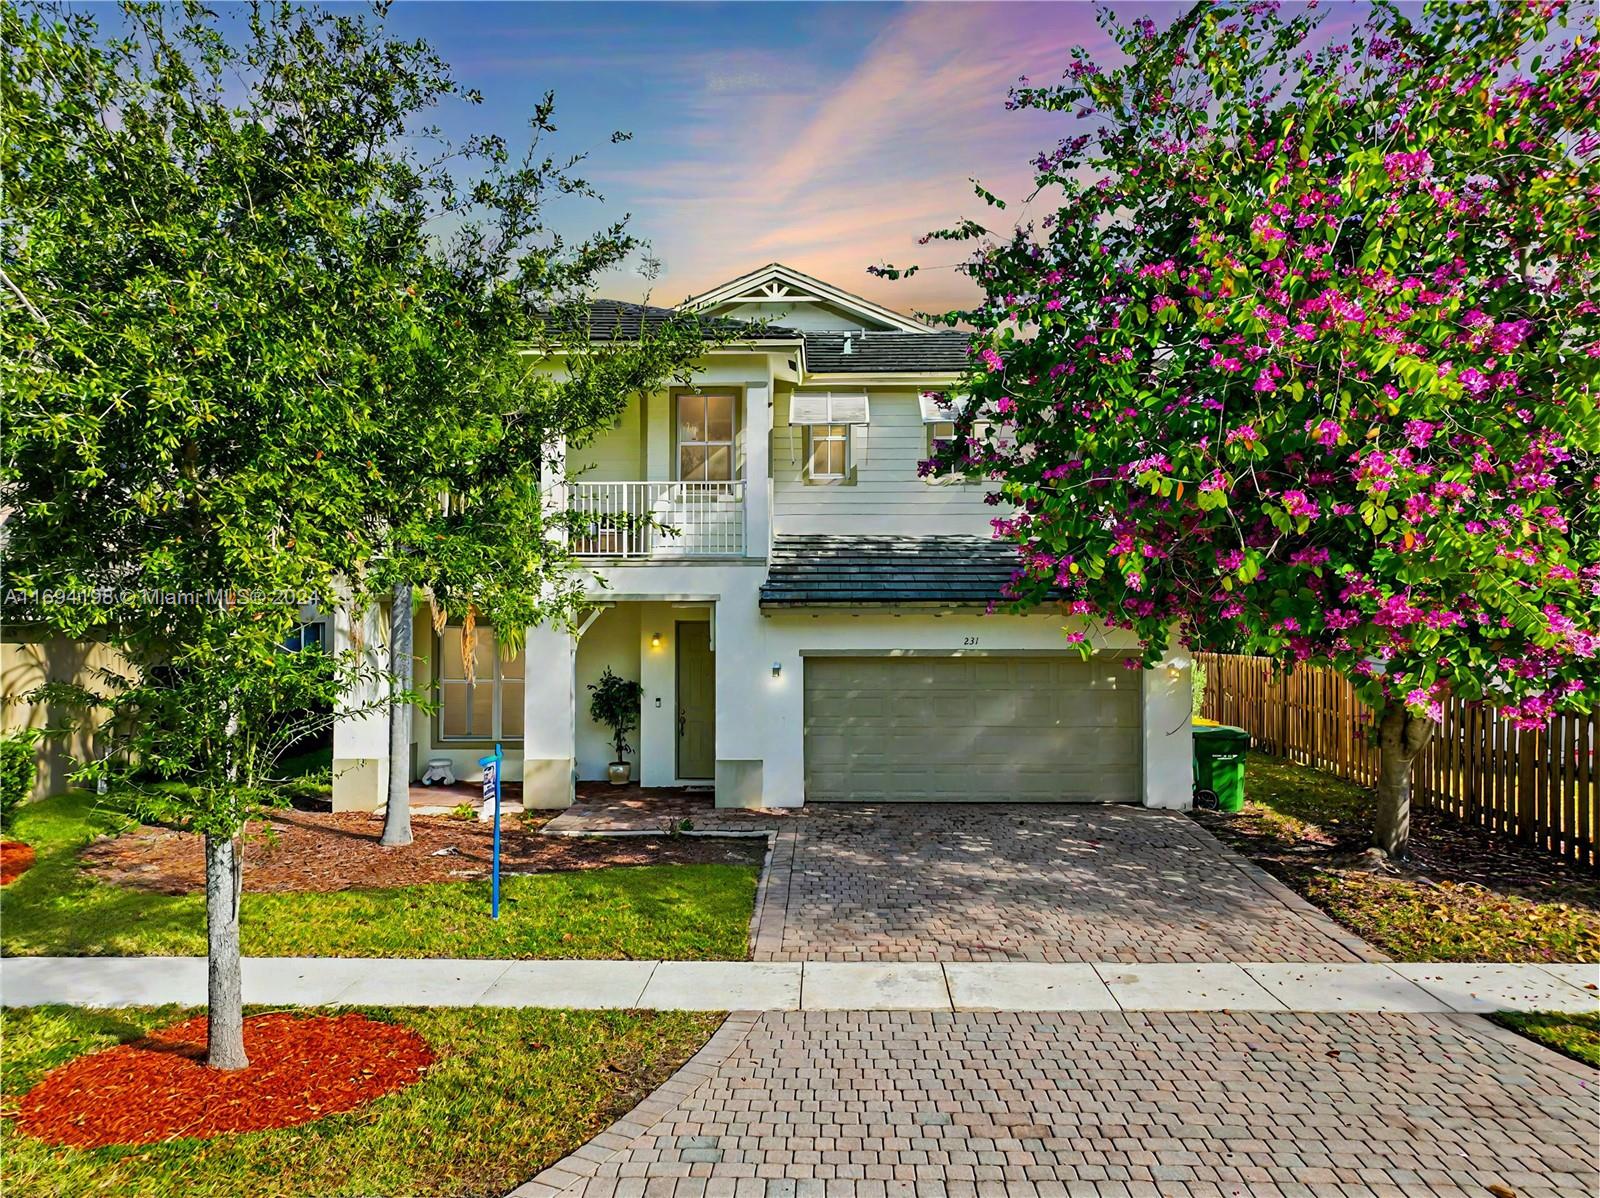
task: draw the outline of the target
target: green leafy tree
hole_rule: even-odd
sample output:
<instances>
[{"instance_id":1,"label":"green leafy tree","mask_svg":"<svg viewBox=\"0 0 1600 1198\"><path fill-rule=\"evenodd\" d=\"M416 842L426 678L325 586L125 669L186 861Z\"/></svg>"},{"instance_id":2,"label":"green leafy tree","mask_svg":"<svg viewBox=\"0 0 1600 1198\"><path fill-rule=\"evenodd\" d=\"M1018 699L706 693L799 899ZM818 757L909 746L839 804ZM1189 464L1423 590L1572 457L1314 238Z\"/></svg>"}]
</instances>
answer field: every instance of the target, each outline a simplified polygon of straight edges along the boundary
<instances>
[{"instance_id":1,"label":"green leafy tree","mask_svg":"<svg viewBox=\"0 0 1600 1198\"><path fill-rule=\"evenodd\" d=\"M581 447L621 415L629 400L674 378L687 382L690 364L704 349L702 325L689 314L642 322L637 338L596 337L590 298L601 274L619 269L646 250L622 220L570 245L547 226L543 197L602 198L578 172L584 155L556 159L542 145L555 132L553 96L546 95L530 118L531 144L517 161L493 138L474 144L461 154L478 165L478 182L459 197L451 180L436 180L427 189L407 185L401 214L391 213L381 241L404 276L407 304L396 313L406 323L388 340L397 348L376 365L385 416L370 451L381 485L374 581L388 593L390 667L396 700L391 706L389 796L382 843L409 844L410 700L412 615L418 599L429 601L437 621L460 617L470 664L475 624L492 624L501 647L516 648L529 624L569 617L582 592L561 536L575 531L572 514L552 508L550 484L562 478L565 452ZM457 231L441 241L432 232L440 219L455 219ZM405 436L389 436L394 425L412 430Z\"/></svg>"},{"instance_id":2,"label":"green leafy tree","mask_svg":"<svg viewBox=\"0 0 1600 1198\"><path fill-rule=\"evenodd\" d=\"M1068 135L1036 159L1037 184L1053 210L1035 223L991 233L976 221L931 236L979 243L963 269L982 287L982 302L948 318L976 328L963 436L941 463L996 481L997 534L1019 545L1018 606L1060 600L1071 614L1138 631L1149 667L1174 640L1336 668L1349 677L1372 712L1381 758L1375 843L1392 854L1407 846L1411 771L1448 697L1491 704L1523 728L1543 727L1553 712L1591 710L1600 644L1600 440L1595 241L1600 190L1600 65L1591 21L1565 41L1566 3L1434 3L1417 22L1382 2L1348 43L1312 38L1319 16L1307 5L1286 19L1272 3L1198 5L1167 28L1101 13L1120 65L1105 69L1077 50L1060 84L1014 90L1011 106L1058 114Z\"/></svg>"},{"instance_id":3,"label":"green leafy tree","mask_svg":"<svg viewBox=\"0 0 1600 1198\"><path fill-rule=\"evenodd\" d=\"M620 228L568 247L539 216L545 197L582 191L562 162L513 156L493 137L442 148L422 120L441 102L476 102L425 43L388 37L378 20L286 6L237 10L232 29L203 7L128 6L107 32L83 9L25 12L0 3L6 68L0 80L0 169L7 212L0 248L4 479L7 596L57 633L117 644L134 668L102 679L102 755L79 773L129 795L140 815L196 831L206 840L211 1065L244 1067L239 964L240 831L275 801L273 763L352 693L415 700L363 651L286 650L305 607L368 602L381 588L420 581L446 606L513 630L561 614L572 587L559 534L566 518L541 503L541 447L590 428L688 344L676 330L644 343L592 348L583 316L586 285L634 249ZM567 372L533 369L570 353ZM536 134L549 132L548 104L535 116Z\"/></svg>"}]
</instances>

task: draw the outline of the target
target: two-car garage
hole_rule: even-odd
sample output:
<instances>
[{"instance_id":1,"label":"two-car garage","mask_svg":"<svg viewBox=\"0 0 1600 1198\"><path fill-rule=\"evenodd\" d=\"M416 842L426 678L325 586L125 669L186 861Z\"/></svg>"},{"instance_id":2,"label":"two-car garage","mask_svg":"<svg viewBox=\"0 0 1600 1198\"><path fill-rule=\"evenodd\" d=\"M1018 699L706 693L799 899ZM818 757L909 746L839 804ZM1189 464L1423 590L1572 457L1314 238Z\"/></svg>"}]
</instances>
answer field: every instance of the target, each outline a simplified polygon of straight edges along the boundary
<instances>
[{"instance_id":1,"label":"two-car garage","mask_svg":"<svg viewBox=\"0 0 1600 1198\"><path fill-rule=\"evenodd\" d=\"M807 801L1008 802L1139 801L1141 796L1141 672L1125 670L1116 659L1079 660L1076 656L807 655L804 670L805 797Z\"/></svg>"}]
</instances>

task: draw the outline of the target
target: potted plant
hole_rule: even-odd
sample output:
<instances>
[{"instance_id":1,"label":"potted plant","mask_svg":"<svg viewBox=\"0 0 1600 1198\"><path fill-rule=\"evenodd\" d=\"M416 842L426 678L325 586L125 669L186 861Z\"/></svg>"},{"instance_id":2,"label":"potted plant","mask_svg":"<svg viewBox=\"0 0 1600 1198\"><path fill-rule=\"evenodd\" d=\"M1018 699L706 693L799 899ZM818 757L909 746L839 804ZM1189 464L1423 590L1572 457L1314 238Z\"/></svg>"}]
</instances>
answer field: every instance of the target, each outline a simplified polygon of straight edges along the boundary
<instances>
[{"instance_id":1,"label":"potted plant","mask_svg":"<svg viewBox=\"0 0 1600 1198\"><path fill-rule=\"evenodd\" d=\"M608 765L608 779L613 786L626 785L630 779L630 767L625 755L633 749L626 741L627 734L639 726L643 689L639 682L616 675L607 667L600 680L587 687L594 693L590 705L590 715L593 720L611 729L617 759Z\"/></svg>"}]
</instances>

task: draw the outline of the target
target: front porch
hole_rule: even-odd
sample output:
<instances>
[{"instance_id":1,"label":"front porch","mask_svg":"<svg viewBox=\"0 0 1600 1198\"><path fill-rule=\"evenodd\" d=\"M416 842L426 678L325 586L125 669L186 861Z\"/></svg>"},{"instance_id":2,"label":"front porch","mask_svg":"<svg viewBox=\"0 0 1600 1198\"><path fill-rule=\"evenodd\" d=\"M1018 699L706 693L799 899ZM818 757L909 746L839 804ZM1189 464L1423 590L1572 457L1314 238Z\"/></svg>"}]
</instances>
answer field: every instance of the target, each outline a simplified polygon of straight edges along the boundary
<instances>
[{"instance_id":1,"label":"front porch","mask_svg":"<svg viewBox=\"0 0 1600 1198\"><path fill-rule=\"evenodd\" d=\"M414 619L415 688L432 699L436 709L414 712L409 760L413 810L445 810L481 803L482 758L502 746L507 801L514 791L529 810L566 808L581 783L606 781L609 765L618 758L612 730L590 718L591 687L608 671L642 685L639 722L626 732L624 753L635 784L650 788L697 787L731 805L751 806L760 800L760 762L729 762L718 748L720 695L731 694L731 710L750 710L749 695L739 695L739 655L718 657L719 609L731 620L727 596L740 596L739 610L752 614L762 568L757 562L742 562L609 570L611 584L580 610L574 627L543 625L529 628L515 653L496 644L492 629L478 627L475 659L469 669L459 625L435 632L425 610ZM386 802L389 764L387 715L380 705L338 721L334 732L333 807L340 811L374 811ZM384 613L372 610L360 635L376 657L386 653ZM450 789L419 786L430 767L447 767L458 784ZM751 738L725 726L721 739L748 752ZM341 610L339 635L350 642L349 613ZM648 598L656 585L669 597Z\"/></svg>"}]
</instances>

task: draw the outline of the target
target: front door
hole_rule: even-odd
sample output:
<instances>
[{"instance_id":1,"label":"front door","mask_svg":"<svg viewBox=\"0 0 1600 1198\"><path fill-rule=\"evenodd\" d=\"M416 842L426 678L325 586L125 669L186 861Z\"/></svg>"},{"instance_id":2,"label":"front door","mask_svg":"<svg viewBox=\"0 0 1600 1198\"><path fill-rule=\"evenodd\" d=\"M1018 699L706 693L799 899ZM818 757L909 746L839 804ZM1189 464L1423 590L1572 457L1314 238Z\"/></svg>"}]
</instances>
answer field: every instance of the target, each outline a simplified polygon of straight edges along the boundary
<instances>
[{"instance_id":1,"label":"front door","mask_svg":"<svg viewBox=\"0 0 1600 1198\"><path fill-rule=\"evenodd\" d=\"M715 668L708 621L676 623L677 663L677 776L681 779L711 779L714 775L715 747Z\"/></svg>"}]
</instances>

